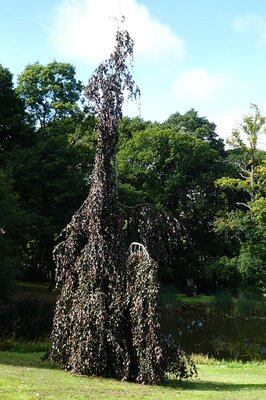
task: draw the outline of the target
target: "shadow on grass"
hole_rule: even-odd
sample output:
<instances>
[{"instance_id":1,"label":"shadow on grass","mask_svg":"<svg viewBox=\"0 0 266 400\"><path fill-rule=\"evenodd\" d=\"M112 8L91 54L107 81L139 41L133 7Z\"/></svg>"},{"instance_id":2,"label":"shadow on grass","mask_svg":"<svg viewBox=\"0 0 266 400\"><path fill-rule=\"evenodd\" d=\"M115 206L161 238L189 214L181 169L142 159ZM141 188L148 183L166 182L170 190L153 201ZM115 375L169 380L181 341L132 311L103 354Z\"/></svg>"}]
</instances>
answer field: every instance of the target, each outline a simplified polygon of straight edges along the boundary
<instances>
[{"instance_id":1,"label":"shadow on grass","mask_svg":"<svg viewBox=\"0 0 266 400\"><path fill-rule=\"evenodd\" d=\"M227 383L221 382L201 380L194 380L182 382L172 379L170 379L165 381L160 385L167 388L167 387L178 390L183 389L181 390L202 391L213 391L217 390L226 391L230 392L230 391L253 390L266 390L266 384L251 384L253 383L247 384Z\"/></svg>"}]
</instances>

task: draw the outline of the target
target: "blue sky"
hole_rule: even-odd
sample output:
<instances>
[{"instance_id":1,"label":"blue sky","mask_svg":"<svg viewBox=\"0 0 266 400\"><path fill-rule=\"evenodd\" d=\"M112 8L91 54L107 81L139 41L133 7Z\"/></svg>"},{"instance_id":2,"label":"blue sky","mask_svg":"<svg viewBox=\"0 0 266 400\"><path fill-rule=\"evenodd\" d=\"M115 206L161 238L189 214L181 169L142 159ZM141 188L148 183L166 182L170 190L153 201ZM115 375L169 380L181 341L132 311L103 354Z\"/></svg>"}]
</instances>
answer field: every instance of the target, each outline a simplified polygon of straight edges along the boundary
<instances>
[{"instance_id":1,"label":"blue sky","mask_svg":"<svg viewBox=\"0 0 266 400\"><path fill-rule=\"evenodd\" d=\"M260 0L15 0L0 0L1 19L0 30L0 62L4 67L8 67L15 76L23 71L25 65L38 61L44 64L54 60L70 62L76 66L77 77L85 83L99 62L107 57L112 49L114 33L117 27L116 19L121 14L126 16L126 27L135 41L135 59L134 76L142 92L141 105L141 116L145 119L162 121L177 110L182 113L194 107L199 113L217 124L217 132L224 138L228 137L233 128L237 127L243 115L250 112L250 103L255 103L266 115L266 0ZM129 104L125 110L126 114L134 115L138 113L137 107Z\"/></svg>"}]
</instances>

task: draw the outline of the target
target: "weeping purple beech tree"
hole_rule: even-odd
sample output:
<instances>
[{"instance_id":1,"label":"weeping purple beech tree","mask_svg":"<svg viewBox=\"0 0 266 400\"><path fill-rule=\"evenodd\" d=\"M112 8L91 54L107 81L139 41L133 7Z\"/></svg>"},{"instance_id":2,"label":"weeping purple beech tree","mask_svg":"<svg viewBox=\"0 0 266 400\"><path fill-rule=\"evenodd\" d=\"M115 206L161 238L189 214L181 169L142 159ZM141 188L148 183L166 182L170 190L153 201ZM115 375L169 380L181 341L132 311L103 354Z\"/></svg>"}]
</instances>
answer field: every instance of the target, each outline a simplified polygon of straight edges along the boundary
<instances>
[{"instance_id":1,"label":"weeping purple beech tree","mask_svg":"<svg viewBox=\"0 0 266 400\"><path fill-rule=\"evenodd\" d=\"M116 45L109 59L99 66L89 81L86 92L89 102L93 105L97 121L98 138L96 155L89 195L62 233L62 240L53 251L57 267L57 283L62 283L62 290L57 302L52 333L52 346L50 357L64 368L78 374L102 376L153 384L160 382L169 366L163 353L158 316L158 299L157 264L146 251L140 251L128 253L124 243L124 216L117 197L116 156L118 141L118 123L122 115L122 108L125 92L131 98L136 99L139 94L139 90L132 77L127 62L133 55L133 42L126 30L118 30L116 37Z\"/></svg>"}]
</instances>

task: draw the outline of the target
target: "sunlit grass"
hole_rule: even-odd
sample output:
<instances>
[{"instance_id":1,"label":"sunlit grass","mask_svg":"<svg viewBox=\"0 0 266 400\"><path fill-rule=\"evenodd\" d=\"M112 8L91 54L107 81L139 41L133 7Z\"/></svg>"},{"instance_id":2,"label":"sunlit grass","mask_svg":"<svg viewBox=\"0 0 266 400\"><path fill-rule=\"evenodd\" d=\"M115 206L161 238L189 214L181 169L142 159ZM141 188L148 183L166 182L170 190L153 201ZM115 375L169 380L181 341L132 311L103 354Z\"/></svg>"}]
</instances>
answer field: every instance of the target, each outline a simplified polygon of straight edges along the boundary
<instances>
[{"instance_id":1,"label":"sunlit grass","mask_svg":"<svg viewBox=\"0 0 266 400\"><path fill-rule=\"evenodd\" d=\"M176 293L177 299L179 299L183 302L189 304L205 304L203 305L210 304L213 300L214 296L200 294L194 297L190 297L185 295L185 294L178 293L177 295Z\"/></svg>"},{"instance_id":2,"label":"sunlit grass","mask_svg":"<svg viewBox=\"0 0 266 400\"><path fill-rule=\"evenodd\" d=\"M58 369L56 365L46 361L42 362L41 357L44 353L26 353L0 352L0 400L31 400L35 399L62 400L74 399L79 400L101 399L116 400L125 400L129 399L144 400L196 399L241 400L261 400L266 398L266 384L265 380L266 370L266 363L246 363L217 361L203 356L197 356L199 374L199 378L181 384L174 380L169 379L159 386L147 386L101 378L91 377L73 376L68 372Z\"/></svg>"}]
</instances>

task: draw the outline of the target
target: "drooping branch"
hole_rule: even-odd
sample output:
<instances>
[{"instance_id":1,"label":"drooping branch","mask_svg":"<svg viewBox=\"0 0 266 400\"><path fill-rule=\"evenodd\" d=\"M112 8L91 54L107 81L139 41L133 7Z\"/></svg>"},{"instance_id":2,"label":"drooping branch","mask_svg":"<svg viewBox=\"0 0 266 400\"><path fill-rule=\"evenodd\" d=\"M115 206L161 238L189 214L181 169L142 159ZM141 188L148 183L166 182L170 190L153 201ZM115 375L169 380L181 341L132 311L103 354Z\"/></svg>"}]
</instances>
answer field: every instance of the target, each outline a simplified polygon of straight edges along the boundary
<instances>
[{"instance_id":1,"label":"drooping branch","mask_svg":"<svg viewBox=\"0 0 266 400\"><path fill-rule=\"evenodd\" d=\"M99 65L95 72L90 79L86 88L85 92L91 106L94 111L97 118L98 141L97 152L105 155L107 164L112 164L112 183L116 192L117 179L116 162L116 158L118 139L118 125L119 121L122 117L122 108L125 96L131 99L136 100L140 95L140 91L133 78L127 63L128 58L133 59L133 47L134 43L127 31L118 31L116 35L116 45L109 59Z\"/></svg>"}]
</instances>

